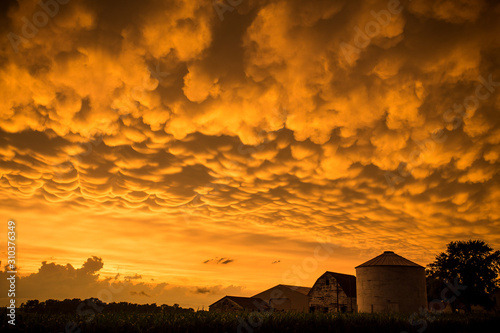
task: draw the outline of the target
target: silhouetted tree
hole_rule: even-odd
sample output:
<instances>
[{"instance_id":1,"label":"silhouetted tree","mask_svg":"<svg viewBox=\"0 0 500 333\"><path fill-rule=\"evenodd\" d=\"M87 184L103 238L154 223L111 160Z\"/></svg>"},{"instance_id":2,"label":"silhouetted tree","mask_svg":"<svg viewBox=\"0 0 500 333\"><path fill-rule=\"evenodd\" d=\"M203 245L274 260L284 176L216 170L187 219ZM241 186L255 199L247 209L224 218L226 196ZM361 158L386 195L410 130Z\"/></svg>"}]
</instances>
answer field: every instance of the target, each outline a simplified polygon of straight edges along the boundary
<instances>
[{"instance_id":1,"label":"silhouetted tree","mask_svg":"<svg viewBox=\"0 0 500 333\"><path fill-rule=\"evenodd\" d=\"M52 299L40 302L39 300L29 300L21 304L21 309L26 312L49 313L53 314L70 313L74 313L82 303L85 303L87 309L89 307L97 312L102 313L160 313L158 312L169 313L194 312L194 309L190 308L183 308L176 304L173 307L165 304L159 306L155 303L149 304L139 304L124 302L105 303L96 298L91 298L83 300L75 298L75 299L56 300ZM93 304L89 305L91 301Z\"/></svg>"},{"instance_id":2,"label":"silhouetted tree","mask_svg":"<svg viewBox=\"0 0 500 333\"><path fill-rule=\"evenodd\" d=\"M455 300L455 296L459 302L450 302L453 311L459 303L464 303L466 311L471 312L471 305L480 305L488 309L493 305L489 295L494 290L500 286L499 282L500 264L500 251L494 251L488 244L481 240L471 240L467 241L457 241L449 243L445 252L439 254L434 262L428 265L427 274L427 281L429 296L440 299L444 294L446 298ZM448 288L446 291L443 282L448 283ZM464 287L457 288L458 284Z\"/></svg>"}]
</instances>

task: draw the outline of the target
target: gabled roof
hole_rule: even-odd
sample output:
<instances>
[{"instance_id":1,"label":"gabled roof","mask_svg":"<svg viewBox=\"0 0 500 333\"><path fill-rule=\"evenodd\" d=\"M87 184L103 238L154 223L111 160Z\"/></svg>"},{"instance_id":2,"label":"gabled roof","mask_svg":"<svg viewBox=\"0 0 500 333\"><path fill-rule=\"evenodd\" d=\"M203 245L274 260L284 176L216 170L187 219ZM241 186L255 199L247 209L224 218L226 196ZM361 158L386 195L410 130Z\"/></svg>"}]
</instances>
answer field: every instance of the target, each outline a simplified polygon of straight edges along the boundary
<instances>
[{"instance_id":1,"label":"gabled roof","mask_svg":"<svg viewBox=\"0 0 500 333\"><path fill-rule=\"evenodd\" d=\"M269 305L265 301L260 298L250 297L227 296L226 296L221 299L217 301L209 306L210 307L220 302L225 299L228 299L232 301L242 307L242 309L255 311L269 309Z\"/></svg>"},{"instance_id":2,"label":"gabled roof","mask_svg":"<svg viewBox=\"0 0 500 333\"><path fill-rule=\"evenodd\" d=\"M347 297L352 297L356 298L356 277L352 275L345 274L328 271L327 270L320 278L327 274L328 274L334 277L344 292L346 293Z\"/></svg>"},{"instance_id":3,"label":"gabled roof","mask_svg":"<svg viewBox=\"0 0 500 333\"><path fill-rule=\"evenodd\" d=\"M356 267L356 268L360 267L377 266L402 266L419 267L423 268L423 267L403 257L396 254L392 251L385 251L384 253Z\"/></svg>"},{"instance_id":4,"label":"gabled roof","mask_svg":"<svg viewBox=\"0 0 500 333\"><path fill-rule=\"evenodd\" d=\"M254 297L255 297L272 289L277 288L286 288L293 291L297 292L306 296L307 296L311 288L307 287L299 286L288 285L280 284L275 286L261 292L253 296Z\"/></svg>"},{"instance_id":5,"label":"gabled roof","mask_svg":"<svg viewBox=\"0 0 500 333\"><path fill-rule=\"evenodd\" d=\"M311 288L307 287L300 286L286 285L281 284L277 286L283 286L292 290L300 293L307 296Z\"/></svg>"}]
</instances>

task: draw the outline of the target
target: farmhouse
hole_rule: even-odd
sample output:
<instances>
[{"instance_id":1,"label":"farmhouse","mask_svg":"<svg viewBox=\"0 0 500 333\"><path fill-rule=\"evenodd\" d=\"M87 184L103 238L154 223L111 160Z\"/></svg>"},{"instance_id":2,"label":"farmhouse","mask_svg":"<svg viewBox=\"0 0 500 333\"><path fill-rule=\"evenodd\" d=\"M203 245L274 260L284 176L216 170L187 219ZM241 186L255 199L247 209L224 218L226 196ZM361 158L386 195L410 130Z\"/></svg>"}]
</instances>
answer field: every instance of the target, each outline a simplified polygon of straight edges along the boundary
<instances>
[{"instance_id":1,"label":"farmhouse","mask_svg":"<svg viewBox=\"0 0 500 333\"><path fill-rule=\"evenodd\" d=\"M309 298L309 306L310 312L357 312L356 289L356 276L327 271L320 277L317 280L311 289L308 294Z\"/></svg>"},{"instance_id":2,"label":"farmhouse","mask_svg":"<svg viewBox=\"0 0 500 333\"><path fill-rule=\"evenodd\" d=\"M209 311L220 312L232 312L247 311L254 312L252 311L263 312L270 310L269 304L260 298L250 297L225 296L221 299L217 301L209 306Z\"/></svg>"},{"instance_id":3,"label":"farmhouse","mask_svg":"<svg viewBox=\"0 0 500 333\"><path fill-rule=\"evenodd\" d=\"M309 301L308 294L311 288L279 284L252 297L259 298L267 302L274 311L284 311L307 312L309 307Z\"/></svg>"}]
</instances>

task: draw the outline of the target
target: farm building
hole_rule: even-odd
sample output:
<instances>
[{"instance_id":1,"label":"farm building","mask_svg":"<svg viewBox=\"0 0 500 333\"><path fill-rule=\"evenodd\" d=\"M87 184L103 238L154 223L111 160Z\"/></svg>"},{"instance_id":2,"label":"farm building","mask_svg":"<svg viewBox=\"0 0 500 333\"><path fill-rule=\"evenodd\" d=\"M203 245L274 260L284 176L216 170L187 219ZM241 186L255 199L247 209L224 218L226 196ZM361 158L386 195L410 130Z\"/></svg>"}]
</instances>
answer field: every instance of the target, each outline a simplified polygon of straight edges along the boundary
<instances>
[{"instance_id":1,"label":"farm building","mask_svg":"<svg viewBox=\"0 0 500 333\"><path fill-rule=\"evenodd\" d=\"M278 311L288 311L307 312L309 307L309 301L308 294L311 288L287 285L280 284L258 294L253 296L253 297L262 299L267 302L272 309Z\"/></svg>"},{"instance_id":2,"label":"farm building","mask_svg":"<svg viewBox=\"0 0 500 333\"><path fill-rule=\"evenodd\" d=\"M394 312L411 313L417 311L421 308L427 308L427 296L426 291L425 268L390 251L387 251L382 254L356 267L357 285L357 299L358 311L371 313L378 312Z\"/></svg>"},{"instance_id":3,"label":"farm building","mask_svg":"<svg viewBox=\"0 0 500 333\"><path fill-rule=\"evenodd\" d=\"M310 312L356 312L356 276L326 271L321 277L319 277L309 292L309 306Z\"/></svg>"},{"instance_id":4,"label":"farm building","mask_svg":"<svg viewBox=\"0 0 500 333\"><path fill-rule=\"evenodd\" d=\"M209 306L209 311L220 312L232 312L247 311L254 312L252 311L262 312L271 310L268 303L259 298L247 297L226 296L214 303Z\"/></svg>"}]
</instances>

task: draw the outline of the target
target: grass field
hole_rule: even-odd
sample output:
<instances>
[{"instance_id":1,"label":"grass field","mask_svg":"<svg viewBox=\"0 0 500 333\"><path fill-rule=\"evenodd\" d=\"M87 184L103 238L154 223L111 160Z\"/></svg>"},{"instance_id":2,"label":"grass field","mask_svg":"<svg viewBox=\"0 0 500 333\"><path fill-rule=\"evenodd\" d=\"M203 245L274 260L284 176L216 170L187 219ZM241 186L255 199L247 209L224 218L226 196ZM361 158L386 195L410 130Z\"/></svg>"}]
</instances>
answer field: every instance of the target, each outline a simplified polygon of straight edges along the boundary
<instances>
[{"instance_id":1,"label":"grass field","mask_svg":"<svg viewBox=\"0 0 500 333\"><path fill-rule=\"evenodd\" d=\"M55 333L84 332L92 333L111 332L142 332L180 332L184 333L205 332L243 332L247 333L254 332L372 332L396 333L407 332L432 332L475 333L498 332L500 325L500 316L479 314L463 315L438 315L434 317L412 317L400 315L358 314L317 314L269 313L264 314L250 313L237 314L229 313L194 312L188 313L156 313L152 314L144 313L99 313L91 318L84 319L75 314L39 313L26 313L19 309L16 314L16 326L8 325L6 318L6 309L2 308L0 312L3 318L0 328L0 332L51 332Z\"/></svg>"}]
</instances>

